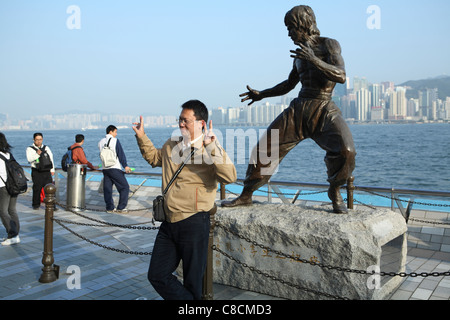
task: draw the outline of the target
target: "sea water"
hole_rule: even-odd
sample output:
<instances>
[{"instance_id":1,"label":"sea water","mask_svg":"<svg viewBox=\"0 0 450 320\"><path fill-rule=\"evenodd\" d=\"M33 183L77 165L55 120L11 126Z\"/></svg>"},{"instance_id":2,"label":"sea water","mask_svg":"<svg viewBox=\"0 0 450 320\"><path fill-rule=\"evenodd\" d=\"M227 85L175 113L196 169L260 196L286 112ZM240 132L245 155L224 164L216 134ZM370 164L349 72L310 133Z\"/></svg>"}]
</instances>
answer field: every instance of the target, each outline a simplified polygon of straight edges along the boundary
<instances>
[{"instance_id":1,"label":"sea water","mask_svg":"<svg viewBox=\"0 0 450 320\"><path fill-rule=\"evenodd\" d=\"M382 124L350 125L357 153L354 174L356 186L389 187L424 190L450 191L450 123L418 124ZM291 181L326 184L327 180L326 167L324 161L325 151L308 139L298 144L283 160L272 180L283 181ZM75 135L80 133L85 136L84 149L88 160L94 165L100 165L98 143L106 134L104 129L84 130L43 130L44 144L49 146L53 152L56 166L61 167L61 159L68 147L75 143ZM236 165L238 178L244 178L248 163L248 158L255 143L264 127L254 127L237 128L217 127L213 129L220 138L220 141ZM153 168L143 159L136 142L135 135L130 124L130 128L119 128L117 137L123 146L129 166L135 168L137 172L161 173L161 168ZM33 131L5 131L8 143L13 146L12 152L20 164L27 165L25 149L33 143ZM179 135L177 128L146 128L145 131L156 147L160 148L172 135ZM237 130L246 134L245 139L238 140ZM226 138L235 140L233 144Z\"/></svg>"}]
</instances>

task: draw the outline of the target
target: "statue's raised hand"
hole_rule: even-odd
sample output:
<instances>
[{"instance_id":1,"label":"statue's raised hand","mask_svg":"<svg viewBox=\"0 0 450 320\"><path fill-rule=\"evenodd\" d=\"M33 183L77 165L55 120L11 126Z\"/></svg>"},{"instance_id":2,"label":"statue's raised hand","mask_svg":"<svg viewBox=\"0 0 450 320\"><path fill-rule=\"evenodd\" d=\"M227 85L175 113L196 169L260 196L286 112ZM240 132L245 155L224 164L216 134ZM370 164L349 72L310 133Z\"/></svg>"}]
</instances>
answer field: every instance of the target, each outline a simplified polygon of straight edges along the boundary
<instances>
[{"instance_id":1,"label":"statue's raised hand","mask_svg":"<svg viewBox=\"0 0 450 320\"><path fill-rule=\"evenodd\" d=\"M247 105L250 105L257 101L263 100L261 99L263 98L260 93L260 92L251 88L247 85L247 88L249 91L245 93L238 95L245 98L241 99L241 102L244 102L250 99L253 100Z\"/></svg>"}]
</instances>

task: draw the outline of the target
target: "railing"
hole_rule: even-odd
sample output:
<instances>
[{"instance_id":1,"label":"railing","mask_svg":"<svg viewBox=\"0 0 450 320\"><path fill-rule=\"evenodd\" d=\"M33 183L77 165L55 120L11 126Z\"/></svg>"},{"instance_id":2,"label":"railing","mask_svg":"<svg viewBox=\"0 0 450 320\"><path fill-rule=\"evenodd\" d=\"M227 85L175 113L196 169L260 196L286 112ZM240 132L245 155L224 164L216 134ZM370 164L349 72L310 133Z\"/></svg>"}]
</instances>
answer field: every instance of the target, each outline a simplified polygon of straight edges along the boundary
<instances>
[{"instance_id":1,"label":"railing","mask_svg":"<svg viewBox=\"0 0 450 320\"><path fill-rule=\"evenodd\" d=\"M412 189L408 189L366 186L353 185L353 179L350 179L347 185L341 187L347 190L347 198L348 208L353 209L353 203L358 201L354 200L354 192L364 192L379 197L390 199L390 206L391 210L395 210L395 204L408 223L413 204L420 204L444 208L450 208L450 192L444 191L436 191ZM291 182L270 180L267 185L267 201L270 203L274 194L284 203L293 205L301 194L301 190L320 189L323 191L315 192L316 193L325 193L328 189L329 185L325 184L298 182ZM428 198L442 198L448 199L448 204L437 204L418 202L413 201L418 196ZM289 200L285 192L280 191L280 187L296 188L295 193L291 194L293 200ZM230 193L224 185L220 185L221 199L225 199L226 193ZM238 179L235 183L243 185L244 179ZM406 196L410 196L409 199L399 199ZM407 204L406 209L403 205L404 201Z\"/></svg>"},{"instance_id":2,"label":"railing","mask_svg":"<svg viewBox=\"0 0 450 320\"><path fill-rule=\"evenodd\" d=\"M379 197L390 199L390 206L391 210L395 210L396 204L404 218L408 221L414 203L446 208L450 208L450 191L441 191L386 187L363 186L353 185L353 178L351 178L346 185L341 187L347 191L347 208L352 209L355 202L353 198L354 192L364 192ZM283 203L290 204L295 204L301 194L301 190L319 189L323 190L316 193L327 192L329 185L326 184L313 183L270 180L267 185L267 200L270 204L273 200L273 195L276 195ZM449 204L437 205L429 203L415 202L414 199L418 196L428 198L444 198L449 201ZM133 172L126 175L133 176L153 177L161 180L162 173L137 172ZM291 194L293 200L289 200L288 195L280 190L280 187L297 188L295 194ZM221 200L225 199L227 193L234 193L226 189L226 185L220 184L219 190ZM238 179L233 185L243 185L245 179ZM59 190L59 177L55 173L55 185ZM56 172L64 176L68 174L57 167ZM59 195L57 192L55 200L59 201ZM411 196L406 200L399 197ZM100 173L102 171L87 171L91 173L96 172ZM30 168L30 166L22 166L25 168ZM402 205L406 202L406 208ZM146 182L144 180L141 185Z\"/></svg>"}]
</instances>

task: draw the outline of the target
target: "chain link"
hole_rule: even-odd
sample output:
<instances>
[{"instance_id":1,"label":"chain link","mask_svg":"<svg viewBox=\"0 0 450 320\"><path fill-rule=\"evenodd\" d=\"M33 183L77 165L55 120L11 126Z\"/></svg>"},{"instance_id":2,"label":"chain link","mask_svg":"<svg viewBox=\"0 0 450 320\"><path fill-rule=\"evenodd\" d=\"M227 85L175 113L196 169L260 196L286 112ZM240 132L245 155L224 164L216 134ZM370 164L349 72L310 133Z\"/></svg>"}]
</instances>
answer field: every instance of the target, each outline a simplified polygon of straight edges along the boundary
<instances>
[{"instance_id":1,"label":"chain link","mask_svg":"<svg viewBox=\"0 0 450 320\"><path fill-rule=\"evenodd\" d=\"M62 223L62 220L58 219L52 219L62 227L74 235L89 243L103 248L109 250L117 252L126 254L141 255L150 255L153 253L151 252L143 252L127 250L119 249L107 246L89 239L77 233L66 226Z\"/></svg>"},{"instance_id":2,"label":"chain link","mask_svg":"<svg viewBox=\"0 0 450 320\"><path fill-rule=\"evenodd\" d=\"M251 271L270 279L295 288L300 290L334 299L341 300L351 300L348 298L342 297L322 292L312 289L304 287L274 276L264 272L258 269L240 261L213 245L212 249L218 252L226 257L231 260L237 263L245 268L247 268Z\"/></svg>"},{"instance_id":3,"label":"chain link","mask_svg":"<svg viewBox=\"0 0 450 320\"><path fill-rule=\"evenodd\" d=\"M151 223L154 224L154 221L150 221L134 224L130 224L124 225L116 224L100 220L90 217L87 216L73 210L70 210L70 212L85 219L100 223L106 226L116 227L123 228L131 229L146 230L155 230L160 228L158 227L140 227L136 225ZM66 221L68 223L72 223L67 221ZM56 204L60 205L59 203Z\"/></svg>"},{"instance_id":4,"label":"chain link","mask_svg":"<svg viewBox=\"0 0 450 320\"><path fill-rule=\"evenodd\" d=\"M335 270L344 272L360 274L367 275L372 275L389 276L393 277L397 276L405 278L410 276L415 277L422 276L420 277L437 276L450 276L450 271L446 272L438 273L435 272L431 273L427 273L423 272L419 274L414 272L413 273L397 272L382 272L378 273L372 272L368 272L365 270L361 270L334 266L323 264L322 263L299 258L282 252L261 244L247 237L241 235L227 227L223 226L220 222L216 220L216 226L223 229L239 238L244 240L264 250L266 250L283 257L295 260L296 261L312 265L313 266L317 266L323 269L331 270Z\"/></svg>"},{"instance_id":5,"label":"chain link","mask_svg":"<svg viewBox=\"0 0 450 320\"><path fill-rule=\"evenodd\" d=\"M450 209L450 205L444 204L438 204L428 203L416 201L405 200L391 196L384 195L371 191L364 189L360 191L363 191L367 193L392 200L404 202L409 202L415 204L428 206L441 207L449 207Z\"/></svg>"}]
</instances>

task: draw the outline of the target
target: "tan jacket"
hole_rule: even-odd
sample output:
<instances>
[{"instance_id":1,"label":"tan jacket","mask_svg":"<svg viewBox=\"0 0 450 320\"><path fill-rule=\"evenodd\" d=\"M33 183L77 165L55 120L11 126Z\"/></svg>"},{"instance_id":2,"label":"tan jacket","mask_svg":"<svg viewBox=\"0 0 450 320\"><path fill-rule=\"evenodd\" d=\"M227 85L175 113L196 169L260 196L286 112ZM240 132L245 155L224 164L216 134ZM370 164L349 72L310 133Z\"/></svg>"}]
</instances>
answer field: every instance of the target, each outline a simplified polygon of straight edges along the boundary
<instances>
[{"instance_id":1,"label":"tan jacket","mask_svg":"<svg viewBox=\"0 0 450 320\"><path fill-rule=\"evenodd\" d=\"M194 155L190 162L188 162L169 189L165 196L165 207L169 222L174 223L185 219L198 212L207 212L213 208L216 195L218 181L227 184L235 182L237 178L235 166L231 161L225 151L216 140L205 147L201 147ZM190 148L182 153L180 139L176 139L172 138L166 141L161 149L157 149L146 135L141 138L136 137L141 153L146 161L153 167L162 167L162 190L164 190L183 161L190 153Z\"/></svg>"}]
</instances>

